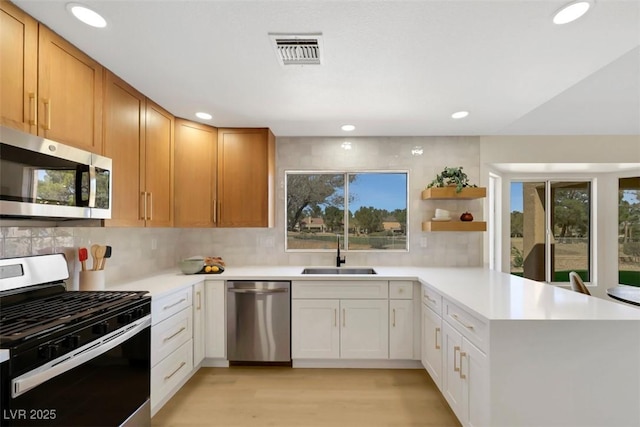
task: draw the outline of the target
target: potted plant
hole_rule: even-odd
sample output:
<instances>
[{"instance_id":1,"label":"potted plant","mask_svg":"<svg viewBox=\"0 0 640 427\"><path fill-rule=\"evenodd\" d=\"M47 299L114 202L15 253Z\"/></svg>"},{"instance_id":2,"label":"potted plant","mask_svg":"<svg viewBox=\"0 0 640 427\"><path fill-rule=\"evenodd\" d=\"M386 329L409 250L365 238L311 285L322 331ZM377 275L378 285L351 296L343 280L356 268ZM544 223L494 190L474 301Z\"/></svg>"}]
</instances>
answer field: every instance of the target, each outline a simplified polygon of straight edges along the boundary
<instances>
[{"instance_id":1,"label":"potted plant","mask_svg":"<svg viewBox=\"0 0 640 427\"><path fill-rule=\"evenodd\" d=\"M457 193L461 192L464 187L478 187L469 183L468 175L462 171L463 167L459 167L445 167L443 171L439 174L436 177L432 182L428 184L427 188L438 187L455 186Z\"/></svg>"}]
</instances>

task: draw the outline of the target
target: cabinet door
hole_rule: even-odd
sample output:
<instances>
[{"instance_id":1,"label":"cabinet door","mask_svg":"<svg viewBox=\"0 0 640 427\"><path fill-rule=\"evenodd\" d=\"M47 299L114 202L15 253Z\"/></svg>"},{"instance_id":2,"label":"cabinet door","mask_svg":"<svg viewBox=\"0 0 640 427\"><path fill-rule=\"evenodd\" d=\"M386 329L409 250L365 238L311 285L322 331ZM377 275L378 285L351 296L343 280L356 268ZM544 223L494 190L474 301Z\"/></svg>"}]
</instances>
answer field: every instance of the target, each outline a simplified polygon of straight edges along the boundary
<instances>
[{"instance_id":1,"label":"cabinet door","mask_svg":"<svg viewBox=\"0 0 640 427\"><path fill-rule=\"evenodd\" d=\"M39 28L38 57L38 134L48 138L96 153L102 154L102 145L103 67L91 58L41 24Z\"/></svg>"},{"instance_id":2,"label":"cabinet door","mask_svg":"<svg viewBox=\"0 0 640 427\"><path fill-rule=\"evenodd\" d=\"M340 357L340 335L339 316L340 302L336 300L321 300L292 300L292 359L336 359Z\"/></svg>"},{"instance_id":3,"label":"cabinet door","mask_svg":"<svg viewBox=\"0 0 640 427\"><path fill-rule=\"evenodd\" d=\"M205 305L204 282L194 285L193 296L193 365L194 367L199 365L203 360L205 356Z\"/></svg>"},{"instance_id":4,"label":"cabinet door","mask_svg":"<svg viewBox=\"0 0 640 427\"><path fill-rule=\"evenodd\" d=\"M112 219L104 221L107 226L129 226L140 227L144 226L141 208L142 193L141 168L143 163L142 152L145 136L145 96L112 73L107 72L105 83L104 154L113 160L112 207Z\"/></svg>"},{"instance_id":5,"label":"cabinet door","mask_svg":"<svg viewBox=\"0 0 640 427\"><path fill-rule=\"evenodd\" d=\"M174 185L173 175L174 165L173 161L174 143L174 117L161 107L147 99L146 104L146 124L144 152L145 163L144 167L145 185L145 192L142 196L146 222L146 226L159 227L173 227Z\"/></svg>"},{"instance_id":6,"label":"cabinet door","mask_svg":"<svg viewBox=\"0 0 640 427\"><path fill-rule=\"evenodd\" d=\"M179 227L212 227L216 225L217 218L216 193L216 175L217 129L177 118L175 125L175 190L175 225Z\"/></svg>"},{"instance_id":7,"label":"cabinet door","mask_svg":"<svg viewBox=\"0 0 640 427\"><path fill-rule=\"evenodd\" d=\"M2 1L0 5L0 59L0 94L0 124L26 132L37 134L37 55L38 31L37 22L28 15L8 2Z\"/></svg>"},{"instance_id":8,"label":"cabinet door","mask_svg":"<svg viewBox=\"0 0 640 427\"><path fill-rule=\"evenodd\" d=\"M267 129L218 129L218 179L219 227L270 227L274 225L274 206L275 142L273 134Z\"/></svg>"},{"instance_id":9,"label":"cabinet door","mask_svg":"<svg viewBox=\"0 0 640 427\"><path fill-rule=\"evenodd\" d=\"M205 341L205 356L211 358L226 358L226 306L225 299L226 293L225 286L225 282L221 280L207 280L205 284L206 307L205 318L206 318L204 331L206 336Z\"/></svg>"},{"instance_id":10,"label":"cabinet door","mask_svg":"<svg viewBox=\"0 0 640 427\"><path fill-rule=\"evenodd\" d=\"M425 368L440 390L442 388L442 318L424 304L422 306L422 363Z\"/></svg>"},{"instance_id":11,"label":"cabinet door","mask_svg":"<svg viewBox=\"0 0 640 427\"><path fill-rule=\"evenodd\" d=\"M460 353L462 350L462 336L446 322L442 322L443 334L443 360L442 393L452 409L460 421L465 425L463 390L463 384L460 369Z\"/></svg>"},{"instance_id":12,"label":"cabinet door","mask_svg":"<svg viewBox=\"0 0 640 427\"><path fill-rule=\"evenodd\" d=\"M413 359L413 300L389 300L389 359L405 359L409 360Z\"/></svg>"},{"instance_id":13,"label":"cabinet door","mask_svg":"<svg viewBox=\"0 0 640 427\"><path fill-rule=\"evenodd\" d=\"M463 406L465 409L466 425L471 426L486 426L490 424L489 397L488 361L486 355L474 345L465 338L463 338L462 352L460 357L461 363L460 367L463 378Z\"/></svg>"},{"instance_id":14,"label":"cabinet door","mask_svg":"<svg viewBox=\"0 0 640 427\"><path fill-rule=\"evenodd\" d=\"M340 317L341 330L340 337L340 357L344 359L385 359L389 357L389 309L387 300L340 300L340 306L341 310Z\"/></svg>"}]
</instances>

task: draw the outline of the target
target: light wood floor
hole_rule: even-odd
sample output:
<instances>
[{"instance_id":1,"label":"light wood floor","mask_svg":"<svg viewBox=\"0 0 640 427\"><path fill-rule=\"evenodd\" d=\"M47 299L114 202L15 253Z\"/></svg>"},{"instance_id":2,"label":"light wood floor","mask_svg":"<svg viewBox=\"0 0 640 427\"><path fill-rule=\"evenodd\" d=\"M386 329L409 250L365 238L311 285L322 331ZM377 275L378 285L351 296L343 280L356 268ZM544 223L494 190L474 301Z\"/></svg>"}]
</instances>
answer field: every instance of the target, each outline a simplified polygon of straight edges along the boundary
<instances>
[{"instance_id":1,"label":"light wood floor","mask_svg":"<svg viewBox=\"0 0 640 427\"><path fill-rule=\"evenodd\" d=\"M435 385L424 370L338 369L302 369L263 367L234 367L230 368L201 368L190 380L152 419L152 427L237 426L292 426L301 427L324 426L461 426L458 422Z\"/></svg>"}]
</instances>

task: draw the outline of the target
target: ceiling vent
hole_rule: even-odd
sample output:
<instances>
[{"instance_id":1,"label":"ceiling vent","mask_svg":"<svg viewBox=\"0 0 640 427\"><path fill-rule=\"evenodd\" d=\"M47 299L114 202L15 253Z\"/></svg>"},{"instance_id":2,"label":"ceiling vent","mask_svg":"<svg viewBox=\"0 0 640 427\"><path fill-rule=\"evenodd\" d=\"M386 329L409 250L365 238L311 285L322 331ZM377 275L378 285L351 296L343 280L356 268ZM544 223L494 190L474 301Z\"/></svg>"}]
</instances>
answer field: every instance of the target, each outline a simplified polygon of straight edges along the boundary
<instances>
[{"instance_id":1,"label":"ceiling vent","mask_svg":"<svg viewBox=\"0 0 640 427\"><path fill-rule=\"evenodd\" d=\"M283 34L269 34L278 58L281 65L320 65L322 62L322 38L321 34L301 34L297 35Z\"/></svg>"}]
</instances>

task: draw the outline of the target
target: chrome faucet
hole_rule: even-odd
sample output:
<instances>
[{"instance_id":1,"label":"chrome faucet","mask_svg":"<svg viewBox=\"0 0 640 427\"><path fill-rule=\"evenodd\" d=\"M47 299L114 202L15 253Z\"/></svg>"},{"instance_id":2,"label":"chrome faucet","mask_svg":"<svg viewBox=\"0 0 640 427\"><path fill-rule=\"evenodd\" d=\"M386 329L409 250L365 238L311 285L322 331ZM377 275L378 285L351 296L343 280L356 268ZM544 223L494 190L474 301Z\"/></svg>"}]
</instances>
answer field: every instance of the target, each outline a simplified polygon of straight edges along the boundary
<instances>
[{"instance_id":1,"label":"chrome faucet","mask_svg":"<svg viewBox=\"0 0 640 427\"><path fill-rule=\"evenodd\" d=\"M340 267L341 265L346 263L346 256L341 258L340 255L340 236L341 235L337 234L337 252L336 263L336 267Z\"/></svg>"}]
</instances>

